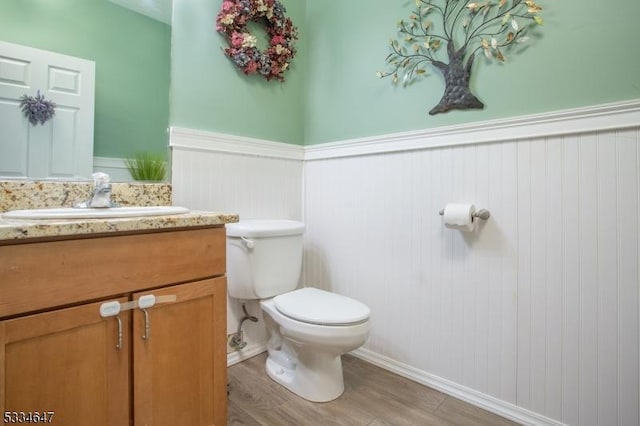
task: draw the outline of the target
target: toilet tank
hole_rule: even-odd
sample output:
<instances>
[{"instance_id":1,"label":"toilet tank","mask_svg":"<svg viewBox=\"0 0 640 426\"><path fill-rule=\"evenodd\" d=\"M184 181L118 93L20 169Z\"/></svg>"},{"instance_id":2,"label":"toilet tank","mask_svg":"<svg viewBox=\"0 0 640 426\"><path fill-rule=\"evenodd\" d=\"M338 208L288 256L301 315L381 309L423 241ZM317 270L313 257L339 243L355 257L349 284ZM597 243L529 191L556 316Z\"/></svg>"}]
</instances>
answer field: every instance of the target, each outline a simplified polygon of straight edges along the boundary
<instances>
[{"instance_id":1,"label":"toilet tank","mask_svg":"<svg viewBox=\"0 0 640 426\"><path fill-rule=\"evenodd\" d=\"M293 290L297 287L300 278L302 263L303 239L304 224L296 221L282 220L247 220L226 225L227 239L227 280L228 292L231 297L239 299L264 299Z\"/></svg>"}]
</instances>

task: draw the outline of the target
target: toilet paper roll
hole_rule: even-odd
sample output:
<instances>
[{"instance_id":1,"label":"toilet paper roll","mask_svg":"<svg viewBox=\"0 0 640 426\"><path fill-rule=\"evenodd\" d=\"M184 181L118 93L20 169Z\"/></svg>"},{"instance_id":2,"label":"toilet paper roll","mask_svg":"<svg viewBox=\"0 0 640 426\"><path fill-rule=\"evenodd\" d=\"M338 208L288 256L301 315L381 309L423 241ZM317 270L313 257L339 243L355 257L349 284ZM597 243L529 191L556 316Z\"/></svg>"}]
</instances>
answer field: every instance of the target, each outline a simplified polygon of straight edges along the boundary
<instances>
[{"instance_id":1,"label":"toilet paper roll","mask_svg":"<svg viewBox=\"0 0 640 426\"><path fill-rule=\"evenodd\" d=\"M443 220L446 227L451 229L455 229L468 232L473 232L475 228L475 219L473 216L476 210L474 204L447 204L444 209Z\"/></svg>"}]
</instances>

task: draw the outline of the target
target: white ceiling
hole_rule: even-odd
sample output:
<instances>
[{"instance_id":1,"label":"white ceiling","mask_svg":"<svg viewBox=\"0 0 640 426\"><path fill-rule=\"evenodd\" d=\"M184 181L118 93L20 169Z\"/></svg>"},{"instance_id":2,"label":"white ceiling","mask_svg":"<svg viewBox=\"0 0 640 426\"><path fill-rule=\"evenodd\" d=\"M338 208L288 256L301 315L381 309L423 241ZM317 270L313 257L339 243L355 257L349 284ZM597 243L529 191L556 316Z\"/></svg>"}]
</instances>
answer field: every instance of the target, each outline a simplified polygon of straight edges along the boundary
<instances>
[{"instance_id":1,"label":"white ceiling","mask_svg":"<svg viewBox=\"0 0 640 426\"><path fill-rule=\"evenodd\" d=\"M155 20L171 25L172 5L172 0L108 0L111 2L131 10L149 17Z\"/></svg>"}]
</instances>

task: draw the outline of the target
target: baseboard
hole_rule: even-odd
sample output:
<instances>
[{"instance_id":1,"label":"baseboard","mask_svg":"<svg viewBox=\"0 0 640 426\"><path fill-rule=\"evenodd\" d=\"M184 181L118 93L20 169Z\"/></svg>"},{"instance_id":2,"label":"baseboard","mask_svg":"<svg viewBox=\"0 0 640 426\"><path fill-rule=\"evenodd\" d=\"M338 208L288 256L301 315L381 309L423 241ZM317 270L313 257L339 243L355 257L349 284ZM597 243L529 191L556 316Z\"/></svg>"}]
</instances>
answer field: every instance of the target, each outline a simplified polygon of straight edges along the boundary
<instances>
[{"instance_id":1,"label":"baseboard","mask_svg":"<svg viewBox=\"0 0 640 426\"><path fill-rule=\"evenodd\" d=\"M266 351L267 349L265 344L248 344L243 350L231 352L227 354L227 366L229 367L236 364L260 354Z\"/></svg>"},{"instance_id":2,"label":"baseboard","mask_svg":"<svg viewBox=\"0 0 640 426\"><path fill-rule=\"evenodd\" d=\"M98 166L100 167L117 168L126 169L126 166L122 158L108 157L94 157L93 161L94 167Z\"/></svg>"},{"instance_id":3,"label":"baseboard","mask_svg":"<svg viewBox=\"0 0 640 426\"><path fill-rule=\"evenodd\" d=\"M416 382L432 388L486 410L524 425L539 426L566 426L562 423L540 415L512 404L434 375L366 349L361 348L354 351L350 354L370 363Z\"/></svg>"},{"instance_id":4,"label":"baseboard","mask_svg":"<svg viewBox=\"0 0 640 426\"><path fill-rule=\"evenodd\" d=\"M488 395L431 374L363 348L350 352L350 354L363 360L416 382L432 388L486 410L524 425L537 426L565 426L564 424ZM227 353L227 366L229 367L267 351L265 344L254 344L246 346L243 350Z\"/></svg>"}]
</instances>

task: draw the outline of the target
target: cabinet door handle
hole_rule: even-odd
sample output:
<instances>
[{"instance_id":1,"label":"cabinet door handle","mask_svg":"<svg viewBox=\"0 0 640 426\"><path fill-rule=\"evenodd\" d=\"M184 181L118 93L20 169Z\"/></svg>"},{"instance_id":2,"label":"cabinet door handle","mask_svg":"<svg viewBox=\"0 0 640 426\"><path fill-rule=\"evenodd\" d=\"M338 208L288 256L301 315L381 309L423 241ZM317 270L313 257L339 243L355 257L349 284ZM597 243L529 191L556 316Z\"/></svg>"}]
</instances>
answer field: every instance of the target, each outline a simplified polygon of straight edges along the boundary
<instances>
[{"instance_id":1,"label":"cabinet door handle","mask_svg":"<svg viewBox=\"0 0 640 426\"><path fill-rule=\"evenodd\" d=\"M144 322L145 320L144 327L144 333L142 337L143 340L148 340L150 336L150 325L149 316L147 310L148 309L141 309L141 310L144 314Z\"/></svg>"},{"instance_id":2,"label":"cabinet door handle","mask_svg":"<svg viewBox=\"0 0 640 426\"><path fill-rule=\"evenodd\" d=\"M125 310L132 309L135 305L135 303L129 302L121 303L117 301L109 301L101 304L99 311L100 311L100 315L104 318L115 317L118 323L117 338L116 349L120 350L123 345L123 330L122 321L120 317L119 318L119 313Z\"/></svg>"},{"instance_id":3,"label":"cabinet door handle","mask_svg":"<svg viewBox=\"0 0 640 426\"><path fill-rule=\"evenodd\" d=\"M142 337L143 340L149 340L150 336L150 324L149 315L147 309L152 307L159 303L166 303L175 302L178 298L174 295L170 295L156 296L152 294L144 295L139 298L137 302L137 306L144 314L144 333Z\"/></svg>"},{"instance_id":4,"label":"cabinet door handle","mask_svg":"<svg viewBox=\"0 0 640 426\"><path fill-rule=\"evenodd\" d=\"M123 342L123 334L122 321L119 316L115 316L118 323L118 336L117 340L116 349L120 350L122 348Z\"/></svg>"}]
</instances>

